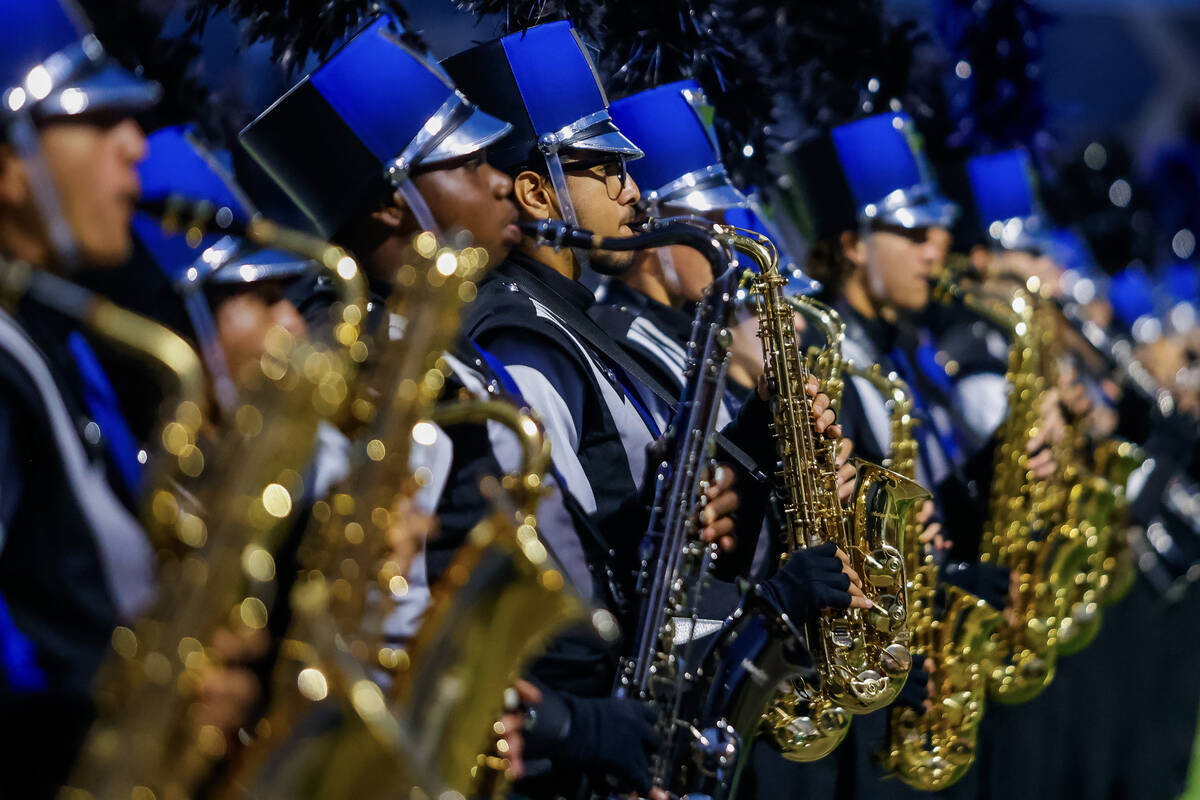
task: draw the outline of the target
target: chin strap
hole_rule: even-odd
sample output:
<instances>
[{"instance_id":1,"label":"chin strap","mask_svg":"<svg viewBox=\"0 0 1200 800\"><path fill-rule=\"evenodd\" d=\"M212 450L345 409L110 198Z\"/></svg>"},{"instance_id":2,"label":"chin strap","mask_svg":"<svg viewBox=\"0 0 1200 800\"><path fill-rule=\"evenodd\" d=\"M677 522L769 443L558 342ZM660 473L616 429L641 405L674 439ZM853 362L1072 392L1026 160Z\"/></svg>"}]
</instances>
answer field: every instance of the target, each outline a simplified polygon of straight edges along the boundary
<instances>
[{"instance_id":1,"label":"chin strap","mask_svg":"<svg viewBox=\"0 0 1200 800\"><path fill-rule=\"evenodd\" d=\"M431 232L442 242L441 232L427 204L417 188L408 177L394 184L397 189L414 215L421 228Z\"/></svg>"},{"instance_id":2,"label":"chin strap","mask_svg":"<svg viewBox=\"0 0 1200 800\"><path fill-rule=\"evenodd\" d=\"M203 359L211 379L216 401L225 419L231 419L239 405L239 396L220 343L212 313L204 293L199 286L193 286L184 291L184 304L198 341Z\"/></svg>"},{"instance_id":3,"label":"chin strap","mask_svg":"<svg viewBox=\"0 0 1200 800\"><path fill-rule=\"evenodd\" d=\"M62 207L38 139L37 130L29 110L23 110L11 116L8 128L8 140L23 163L28 175L28 181L35 204L46 227L51 245L67 277L73 274L78 270L80 255L75 236L62 212Z\"/></svg>"},{"instance_id":4,"label":"chin strap","mask_svg":"<svg viewBox=\"0 0 1200 800\"><path fill-rule=\"evenodd\" d=\"M544 142L538 145L545 158L551 183L557 196L562 221L574 227L579 227L577 215L573 206L561 161L556 148ZM576 262L582 270L590 266L590 258L587 251L577 248L570 248Z\"/></svg>"}]
</instances>

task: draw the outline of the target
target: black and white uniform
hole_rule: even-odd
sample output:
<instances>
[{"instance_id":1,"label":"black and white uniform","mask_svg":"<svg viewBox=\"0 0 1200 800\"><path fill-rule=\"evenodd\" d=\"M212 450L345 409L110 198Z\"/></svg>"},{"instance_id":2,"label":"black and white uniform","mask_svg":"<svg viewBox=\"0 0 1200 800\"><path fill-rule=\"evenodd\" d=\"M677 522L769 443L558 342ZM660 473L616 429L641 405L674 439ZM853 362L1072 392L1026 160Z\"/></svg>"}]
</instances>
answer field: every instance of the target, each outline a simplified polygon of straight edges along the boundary
<instances>
[{"instance_id":1,"label":"black and white uniform","mask_svg":"<svg viewBox=\"0 0 1200 800\"><path fill-rule=\"evenodd\" d=\"M41 678L38 686L17 687L0 675L0 774L15 797L51 796L51 787L66 779L66 770L92 719L91 684L116 625L136 618L153 596L155 555L132 511L133 498L121 483L104 447L104 432L87 413L83 385L67 344L75 323L25 300L14 315L0 310L0 593L17 633L31 644Z\"/></svg>"},{"instance_id":2,"label":"black and white uniform","mask_svg":"<svg viewBox=\"0 0 1200 800\"><path fill-rule=\"evenodd\" d=\"M694 306L690 304L681 310L659 302L619 281L611 280L601 285L597 292L597 301L589 313L598 324L612 335L641 366L662 385L673 390L676 396L683 387L688 358L687 347L694 317ZM717 430L722 430L732 421L745 396L739 397L736 389L727 383L726 396L718 413ZM665 427L671 412L662 402L655 402L655 413Z\"/></svg>"},{"instance_id":3,"label":"black and white uniform","mask_svg":"<svg viewBox=\"0 0 1200 800\"><path fill-rule=\"evenodd\" d=\"M646 448L661 432L643 393L606 354L598 352L566 321L572 313L586 315L595 300L589 289L522 254L514 254L480 283L479 295L467 312L462 334L505 367L525 402L542 417L555 454L576 456L554 462L567 489L596 522L610 544L619 549L636 548L645 529L646 513L639 496L646 469Z\"/></svg>"}]
</instances>

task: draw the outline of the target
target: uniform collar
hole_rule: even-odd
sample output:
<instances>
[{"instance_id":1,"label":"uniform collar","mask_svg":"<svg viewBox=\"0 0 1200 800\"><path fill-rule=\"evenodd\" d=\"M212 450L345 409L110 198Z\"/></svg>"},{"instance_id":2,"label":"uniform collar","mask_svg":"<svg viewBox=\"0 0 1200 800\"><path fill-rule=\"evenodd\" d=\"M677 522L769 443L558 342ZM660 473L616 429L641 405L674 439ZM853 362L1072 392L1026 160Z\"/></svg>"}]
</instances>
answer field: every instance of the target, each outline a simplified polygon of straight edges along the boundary
<instances>
[{"instance_id":1,"label":"uniform collar","mask_svg":"<svg viewBox=\"0 0 1200 800\"><path fill-rule=\"evenodd\" d=\"M860 313L843 297L836 302L834 306L846 324L846 338L856 342L861 346L869 350L872 357L876 362L881 362L897 343L901 332L900 328L878 317L870 318Z\"/></svg>"},{"instance_id":2,"label":"uniform collar","mask_svg":"<svg viewBox=\"0 0 1200 800\"><path fill-rule=\"evenodd\" d=\"M570 279L526 254L514 251L493 273L497 279L514 279L523 271L531 274L556 293L562 299L585 313L595 302L595 298L591 291L580 282Z\"/></svg>"},{"instance_id":3,"label":"uniform collar","mask_svg":"<svg viewBox=\"0 0 1200 800\"><path fill-rule=\"evenodd\" d=\"M637 317L646 318L674 340L684 342L690 337L695 308L695 304L689 303L681 310L660 302L618 280L608 280L604 286L603 302L607 305L626 307Z\"/></svg>"}]
</instances>

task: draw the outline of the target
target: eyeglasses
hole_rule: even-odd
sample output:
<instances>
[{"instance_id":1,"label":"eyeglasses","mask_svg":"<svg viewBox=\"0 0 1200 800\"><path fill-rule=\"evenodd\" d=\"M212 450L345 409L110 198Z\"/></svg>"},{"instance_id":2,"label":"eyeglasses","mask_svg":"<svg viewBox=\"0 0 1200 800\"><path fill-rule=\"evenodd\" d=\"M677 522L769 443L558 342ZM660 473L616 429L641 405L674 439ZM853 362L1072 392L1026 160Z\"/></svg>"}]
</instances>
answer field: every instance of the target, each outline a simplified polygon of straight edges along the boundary
<instances>
[{"instance_id":1,"label":"eyeglasses","mask_svg":"<svg viewBox=\"0 0 1200 800\"><path fill-rule=\"evenodd\" d=\"M887 223L879 221L875 221L870 224L870 229L875 232L883 232L890 233L907 239L914 244L924 244L928 239L929 232L930 228L922 226L909 228L899 225Z\"/></svg>"},{"instance_id":2,"label":"eyeglasses","mask_svg":"<svg viewBox=\"0 0 1200 800\"><path fill-rule=\"evenodd\" d=\"M614 201L618 199L626 187L628 176L625 157L620 156L601 162L581 162L564 165L564 171L581 174L604 181L609 199Z\"/></svg>"}]
</instances>

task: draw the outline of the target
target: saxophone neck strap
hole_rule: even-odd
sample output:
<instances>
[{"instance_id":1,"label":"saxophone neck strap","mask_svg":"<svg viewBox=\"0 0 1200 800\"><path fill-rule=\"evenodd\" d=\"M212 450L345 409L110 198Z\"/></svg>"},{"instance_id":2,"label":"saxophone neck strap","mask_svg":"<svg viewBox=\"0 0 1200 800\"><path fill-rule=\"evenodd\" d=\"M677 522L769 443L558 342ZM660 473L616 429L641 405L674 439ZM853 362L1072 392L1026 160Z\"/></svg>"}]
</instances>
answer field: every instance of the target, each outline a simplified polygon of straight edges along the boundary
<instances>
[{"instance_id":1,"label":"saxophone neck strap","mask_svg":"<svg viewBox=\"0 0 1200 800\"><path fill-rule=\"evenodd\" d=\"M591 348L611 363L619 367L636 385L626 387L631 396L636 396L638 386L642 387L666 405L674 417L679 413L680 406L678 397L651 375L622 347L586 313L560 296L554 289L528 270L518 269L509 274L521 288L535 300L551 309ZM764 472L750 455L720 432L715 430L713 437L715 445L748 473L760 480L764 479Z\"/></svg>"}]
</instances>

